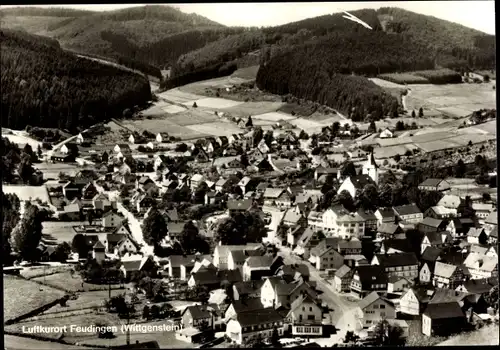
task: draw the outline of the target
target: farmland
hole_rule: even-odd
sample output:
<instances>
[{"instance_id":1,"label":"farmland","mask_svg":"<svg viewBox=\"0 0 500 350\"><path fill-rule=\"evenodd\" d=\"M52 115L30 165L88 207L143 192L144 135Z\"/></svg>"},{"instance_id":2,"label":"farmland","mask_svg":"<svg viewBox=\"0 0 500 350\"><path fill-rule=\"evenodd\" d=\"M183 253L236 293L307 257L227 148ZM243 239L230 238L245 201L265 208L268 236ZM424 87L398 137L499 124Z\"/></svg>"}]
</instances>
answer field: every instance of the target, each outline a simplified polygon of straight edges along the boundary
<instances>
[{"instance_id":1,"label":"farmland","mask_svg":"<svg viewBox=\"0 0 500 350\"><path fill-rule=\"evenodd\" d=\"M50 242L53 244L58 244L63 242L67 242L71 243L76 232L73 230L73 226L76 226L84 224L88 224L88 222L72 222L50 221L45 221L41 224L43 225L42 233L44 242Z\"/></svg>"},{"instance_id":2,"label":"farmland","mask_svg":"<svg viewBox=\"0 0 500 350\"><path fill-rule=\"evenodd\" d=\"M410 73L388 73L386 74L382 74L377 77L379 78L397 84L428 84L429 82L426 78Z\"/></svg>"},{"instance_id":3,"label":"farmland","mask_svg":"<svg viewBox=\"0 0 500 350\"><path fill-rule=\"evenodd\" d=\"M63 291L45 286L41 288L37 283L12 276L4 276L3 281L4 285L3 289L4 301L4 321L16 317L23 315L33 310L58 299L66 295Z\"/></svg>"},{"instance_id":4,"label":"farmland","mask_svg":"<svg viewBox=\"0 0 500 350\"><path fill-rule=\"evenodd\" d=\"M36 151L39 146L41 147L42 146L42 142L40 142L30 137L26 131L22 130L20 131L7 129L3 129L2 132L2 136L7 138L11 142L16 144L21 148L22 148L27 144L29 144L32 148L32 149ZM5 134L4 131L8 131Z\"/></svg>"},{"instance_id":5,"label":"farmland","mask_svg":"<svg viewBox=\"0 0 500 350\"><path fill-rule=\"evenodd\" d=\"M77 274L73 275L68 271L40 277L37 277L32 280L40 282L55 288L67 290L73 292L82 291L108 290L108 285L99 285L84 283L81 277ZM111 288L118 288L121 286L118 284L116 285L111 285Z\"/></svg>"}]
</instances>

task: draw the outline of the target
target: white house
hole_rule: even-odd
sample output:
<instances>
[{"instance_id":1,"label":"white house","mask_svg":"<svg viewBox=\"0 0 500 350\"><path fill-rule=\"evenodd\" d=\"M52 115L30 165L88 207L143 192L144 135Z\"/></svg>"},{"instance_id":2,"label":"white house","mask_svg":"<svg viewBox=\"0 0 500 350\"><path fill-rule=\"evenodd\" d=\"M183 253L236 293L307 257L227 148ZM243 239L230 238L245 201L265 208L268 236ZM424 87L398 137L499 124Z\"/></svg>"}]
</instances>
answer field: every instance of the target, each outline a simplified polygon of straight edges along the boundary
<instances>
[{"instance_id":1,"label":"white house","mask_svg":"<svg viewBox=\"0 0 500 350\"><path fill-rule=\"evenodd\" d=\"M282 336L284 331L284 317L273 308L267 308L265 309L257 310L239 313L236 317L230 320L227 324L226 331L226 335L232 342L240 345L248 343L252 339L256 339L260 338L266 340L271 339L275 327L277 330L279 336Z\"/></svg>"},{"instance_id":2,"label":"white house","mask_svg":"<svg viewBox=\"0 0 500 350\"><path fill-rule=\"evenodd\" d=\"M136 143L135 142L135 137L132 135L130 135L128 139L128 141L132 144Z\"/></svg>"},{"instance_id":3,"label":"white house","mask_svg":"<svg viewBox=\"0 0 500 350\"><path fill-rule=\"evenodd\" d=\"M299 297L299 298L292 302L290 310L285 320L287 326L291 327L292 336L304 336L308 337L313 336L321 336L323 332L322 320L323 312L317 301L310 297L310 296L306 294Z\"/></svg>"},{"instance_id":4,"label":"white house","mask_svg":"<svg viewBox=\"0 0 500 350\"><path fill-rule=\"evenodd\" d=\"M396 311L394 305L387 300L383 298L376 292L372 292L358 303L356 310L357 315L359 324L362 328L368 328L377 323L383 319L396 319Z\"/></svg>"},{"instance_id":5,"label":"white house","mask_svg":"<svg viewBox=\"0 0 500 350\"><path fill-rule=\"evenodd\" d=\"M124 217L113 211L108 211L103 215L102 220L102 226L106 228L113 227L119 227L124 219Z\"/></svg>"},{"instance_id":6,"label":"white house","mask_svg":"<svg viewBox=\"0 0 500 350\"><path fill-rule=\"evenodd\" d=\"M378 183L379 168L376 162L373 153L373 151L368 158L368 159L364 164L362 169L362 173L363 175L367 175L372 179L375 184L379 184Z\"/></svg>"},{"instance_id":7,"label":"white house","mask_svg":"<svg viewBox=\"0 0 500 350\"><path fill-rule=\"evenodd\" d=\"M134 242L131 241L130 238L126 237L120 241L115 247L114 252L115 255L121 256L127 253L131 253L134 254L138 252L138 249Z\"/></svg>"},{"instance_id":8,"label":"white house","mask_svg":"<svg viewBox=\"0 0 500 350\"><path fill-rule=\"evenodd\" d=\"M498 276L498 259L494 257L484 255L475 253L470 253L465 260L464 264L468 269L472 279L478 279L496 277Z\"/></svg>"},{"instance_id":9,"label":"white house","mask_svg":"<svg viewBox=\"0 0 500 350\"><path fill-rule=\"evenodd\" d=\"M393 136L393 132L387 128L381 132L379 136L379 138L392 138Z\"/></svg>"}]
</instances>

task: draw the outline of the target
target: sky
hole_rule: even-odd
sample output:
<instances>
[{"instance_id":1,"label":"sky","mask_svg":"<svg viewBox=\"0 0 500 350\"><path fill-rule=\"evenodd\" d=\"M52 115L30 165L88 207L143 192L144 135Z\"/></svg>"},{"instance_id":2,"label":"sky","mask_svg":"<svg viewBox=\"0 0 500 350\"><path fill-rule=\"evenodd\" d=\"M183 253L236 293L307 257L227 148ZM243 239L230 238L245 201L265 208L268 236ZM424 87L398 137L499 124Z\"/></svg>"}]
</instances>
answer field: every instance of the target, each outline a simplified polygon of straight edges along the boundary
<instances>
[{"instance_id":1,"label":"sky","mask_svg":"<svg viewBox=\"0 0 500 350\"><path fill-rule=\"evenodd\" d=\"M488 1L400 1L378 2L339 2L277 3L209 3L169 4L187 13L196 13L227 26L270 26L279 25L312 17L343 11L350 11L363 8L398 7L411 11L440 18L454 22L491 34L495 34L495 5L494 0ZM107 4L103 5L35 5L39 7L64 7L102 11L112 10L145 5L147 4Z\"/></svg>"}]
</instances>

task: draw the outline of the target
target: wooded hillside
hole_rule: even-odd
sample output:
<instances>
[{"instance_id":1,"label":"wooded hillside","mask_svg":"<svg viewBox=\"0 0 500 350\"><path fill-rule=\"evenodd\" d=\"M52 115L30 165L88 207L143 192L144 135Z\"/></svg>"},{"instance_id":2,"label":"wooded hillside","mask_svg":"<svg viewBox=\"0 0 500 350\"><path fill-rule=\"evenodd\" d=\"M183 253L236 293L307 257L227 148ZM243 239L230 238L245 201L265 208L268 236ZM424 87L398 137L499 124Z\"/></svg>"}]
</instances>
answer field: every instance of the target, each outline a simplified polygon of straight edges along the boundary
<instances>
[{"instance_id":1,"label":"wooded hillside","mask_svg":"<svg viewBox=\"0 0 500 350\"><path fill-rule=\"evenodd\" d=\"M143 105L152 98L148 80L142 76L124 71L108 65L103 65L93 61L77 57L36 38L32 38L27 34L3 29L0 33L2 91L1 102L2 126L23 130L27 125L60 128L73 131L113 117L121 117L124 110L132 108L137 105Z\"/></svg>"}]
</instances>

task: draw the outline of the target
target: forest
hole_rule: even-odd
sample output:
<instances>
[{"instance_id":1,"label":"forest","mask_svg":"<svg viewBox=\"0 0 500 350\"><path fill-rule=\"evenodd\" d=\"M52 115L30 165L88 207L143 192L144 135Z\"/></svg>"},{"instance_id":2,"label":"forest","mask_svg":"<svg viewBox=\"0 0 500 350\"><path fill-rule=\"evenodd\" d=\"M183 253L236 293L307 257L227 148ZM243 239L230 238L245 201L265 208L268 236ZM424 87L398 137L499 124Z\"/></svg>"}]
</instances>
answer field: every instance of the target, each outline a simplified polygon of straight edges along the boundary
<instances>
[{"instance_id":1,"label":"forest","mask_svg":"<svg viewBox=\"0 0 500 350\"><path fill-rule=\"evenodd\" d=\"M14 129L24 129L27 125L65 129L72 132L110 118L120 118L124 110L142 105L151 99L151 93L148 81L142 76L113 67L78 57L36 39L28 40L27 34L6 30L0 31L2 93L1 102L2 125Z\"/></svg>"}]
</instances>

